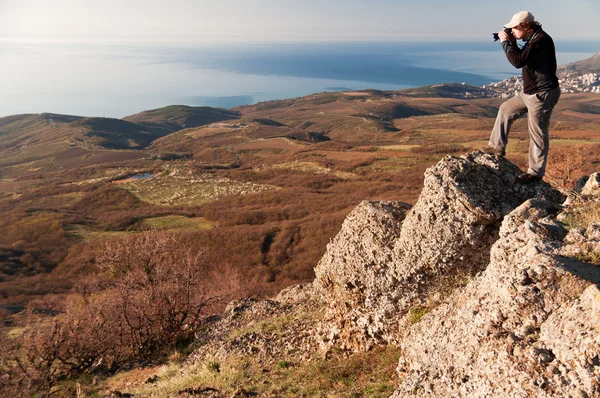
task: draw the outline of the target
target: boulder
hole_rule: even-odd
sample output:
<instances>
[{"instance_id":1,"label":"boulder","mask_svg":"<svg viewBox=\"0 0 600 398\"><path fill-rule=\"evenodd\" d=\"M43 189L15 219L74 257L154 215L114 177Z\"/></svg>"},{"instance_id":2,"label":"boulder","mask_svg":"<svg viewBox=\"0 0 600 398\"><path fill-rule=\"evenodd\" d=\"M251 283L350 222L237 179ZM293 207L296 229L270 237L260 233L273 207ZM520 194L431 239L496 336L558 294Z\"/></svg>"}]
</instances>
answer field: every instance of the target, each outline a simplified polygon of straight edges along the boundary
<instances>
[{"instance_id":1,"label":"boulder","mask_svg":"<svg viewBox=\"0 0 600 398\"><path fill-rule=\"evenodd\" d=\"M368 349L380 339L388 327L387 322L393 319L394 304L392 295L381 294L392 292L397 282L388 271L394 260L393 253L394 245L398 238L401 224L410 206L400 202L375 202L363 201L348 215L336 237L327 246L326 252L315 269L316 277L314 284L327 309L321 328L323 347L325 349L335 342L346 348Z\"/></svg>"},{"instance_id":2,"label":"boulder","mask_svg":"<svg viewBox=\"0 0 600 398\"><path fill-rule=\"evenodd\" d=\"M414 308L429 307L448 297L453 289L464 285L471 276L484 269L489 261L489 248L497 240L501 219L527 199L537 197L563 202L564 197L544 182L524 186L515 182L520 170L506 159L478 152L459 157L447 157L426 171L422 193L413 208L398 202L362 202L346 219L339 234L327 247L326 253L315 269L317 290L327 305L327 311L321 327L324 348L334 345L351 350L365 350L378 343L398 343L406 324L405 316Z\"/></svg>"},{"instance_id":3,"label":"boulder","mask_svg":"<svg viewBox=\"0 0 600 398\"><path fill-rule=\"evenodd\" d=\"M520 206L504 218L497 242L492 246L490 262L486 269L462 290L455 292L449 300L426 315L406 333L400 345L403 353L398 368L402 382L393 397L425 396L514 397L597 396L600 392L598 382L600 375L600 292L600 267L564 254L572 252L565 227L553 217L559 208L555 203L533 198Z\"/></svg>"},{"instance_id":4,"label":"boulder","mask_svg":"<svg viewBox=\"0 0 600 398\"><path fill-rule=\"evenodd\" d=\"M600 173L597 172L590 175L585 184L581 190L581 195L592 197L596 197L600 195Z\"/></svg>"}]
</instances>

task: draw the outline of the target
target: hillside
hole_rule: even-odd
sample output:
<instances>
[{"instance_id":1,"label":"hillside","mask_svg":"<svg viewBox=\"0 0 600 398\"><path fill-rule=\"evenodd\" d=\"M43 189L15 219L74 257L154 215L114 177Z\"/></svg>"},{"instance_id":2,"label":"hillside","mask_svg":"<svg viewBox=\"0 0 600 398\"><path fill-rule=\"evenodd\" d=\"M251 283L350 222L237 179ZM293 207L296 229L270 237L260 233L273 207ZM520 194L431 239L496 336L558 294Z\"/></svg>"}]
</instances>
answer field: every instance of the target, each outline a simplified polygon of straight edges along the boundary
<instances>
[{"instance_id":1,"label":"hillside","mask_svg":"<svg viewBox=\"0 0 600 398\"><path fill-rule=\"evenodd\" d=\"M58 156L64 158L86 158L94 155L94 151L113 150L138 150L146 148L156 139L186 127L193 127L209 123L239 117L237 112L227 110L205 107L170 106L165 108L144 112L122 119L60 115L50 113L18 115L0 118L0 152L3 164L11 164L28 163Z\"/></svg>"},{"instance_id":2,"label":"hillside","mask_svg":"<svg viewBox=\"0 0 600 398\"><path fill-rule=\"evenodd\" d=\"M239 117L239 113L228 109L205 107L194 107L179 105L172 105L162 108L145 111L123 118L123 120L154 128L158 128L170 132L225 120L236 119Z\"/></svg>"},{"instance_id":3,"label":"hillside","mask_svg":"<svg viewBox=\"0 0 600 398\"><path fill-rule=\"evenodd\" d=\"M331 392L374 396L403 395L433 374L452 379L473 375L473 383L461 382L466 391L500 391L496 384L484 384L482 373L435 365L455 361L453 352L472 352L473 324L444 337L444 327L426 315L438 311L448 318L455 317L451 300L462 291L472 314L482 296L490 298L490 306L510 314L512 302L479 290L470 281L481 279L484 286L502 285L496 274L516 275L523 263L493 262L504 255L493 247L521 247L512 241L501 243L507 228L524 229L554 207L526 201L533 196L557 202L561 194L546 184L530 187L515 186L514 177L527 162L528 138L526 118L514 123L506 161L475 154L456 157L486 145L501 99L481 97L477 88L464 85L438 85L409 90L321 93L293 99L265 102L228 110L173 106L145 112L122 120L47 114L0 118L0 315L8 334L0 333L0 355L9 351L13 344L22 344L32 368L57 371L40 384L51 389L56 381L68 397L81 387L92 395L115 390L158 396L193 395L205 389L214 394L320 395ZM591 174L600 165L600 110L595 93L564 94L552 115L550 160L546 180L564 191L573 187L581 174ZM485 348L494 353L506 333L517 335L512 352L548 353L547 341L553 342L552 355L560 359L560 378L574 371L579 379L567 385L590 392L588 373L559 356L567 337L555 340L514 330L518 321L511 317L505 331L496 333ZM105 262L118 254L142 257L137 264L167 263L160 277L175 277L159 289L137 290L156 279L133 273L138 280L115 278L115 270ZM559 254L588 263L597 261L593 229L548 245L562 248ZM202 285L199 310L178 310L183 301L169 297L186 283ZM528 366L532 363L503 357L494 362L458 358L470 367ZM135 302L149 328L126 329L129 315L118 312ZM429 360L419 358L419 352L447 337L454 346ZM566 292L574 299L587 282L562 273ZM431 381L433 391L458 395L458 384L439 385ZM112 372L141 364L170 363L167 367L139 367L126 374ZM551 313L562 298L550 289L542 299L552 303ZM540 329L547 315L527 306L516 314L535 312ZM578 209L566 214L565 222L580 226ZM561 235L563 230L545 221L539 228ZM68 359L41 359L37 353L45 351ZM511 391L529 391L518 381L511 381ZM571 322L570 315L553 315L557 323ZM545 381L550 391L565 392L553 382ZM45 340L46 333L60 333L65 338ZM100 381L91 386L86 379L90 373ZM122 345L108 339L119 331ZM194 269L203 271L201 277L185 275ZM274 301L258 301L282 292ZM542 377L538 368L527 379ZM166 336L164 321L173 321ZM590 297L580 296L587 307Z\"/></svg>"},{"instance_id":4,"label":"hillside","mask_svg":"<svg viewBox=\"0 0 600 398\"><path fill-rule=\"evenodd\" d=\"M600 52L594 55L590 58L575 62L560 67L561 71L564 68L565 71L569 71L578 72L583 74L594 73L600 73Z\"/></svg>"},{"instance_id":5,"label":"hillside","mask_svg":"<svg viewBox=\"0 0 600 398\"><path fill-rule=\"evenodd\" d=\"M15 149L28 150L33 147L61 144L86 146L92 148L127 149L141 149L160 136L154 131L143 126L117 119L105 118L94 118L44 113L40 114L20 115L0 118L0 128L2 132L0 143L0 149L5 153Z\"/></svg>"},{"instance_id":6,"label":"hillside","mask_svg":"<svg viewBox=\"0 0 600 398\"><path fill-rule=\"evenodd\" d=\"M45 114L28 114L11 116L0 118L0 152L4 153L18 149L21 150L25 147L31 145L47 145L58 141L64 139L69 136L64 126L81 119L81 117L43 113Z\"/></svg>"},{"instance_id":7,"label":"hillside","mask_svg":"<svg viewBox=\"0 0 600 398\"><path fill-rule=\"evenodd\" d=\"M408 145L418 144L424 146L437 141L440 137L431 135L435 129L444 135L444 129L457 128L461 130L480 131L491 129L490 119L495 117L501 101L497 99L481 98L471 98L465 94L473 92L471 88L460 85L442 86L387 92L370 90L358 92L324 93L293 99L267 102L235 108L241 115L240 119L196 128L182 130L155 142L151 148L156 151L206 153L208 148L228 146L233 150L251 145L266 148L278 141L256 141L283 138L307 142L331 141L350 145L363 144L383 145L401 142ZM593 130L596 120L574 116L596 112L595 96L563 98L552 118L559 130L582 128L587 129L586 124ZM454 134L447 142L459 143L472 138ZM261 123L256 120L271 120L277 123ZM444 115L443 121L439 121L440 115ZM516 126L524 126L520 120Z\"/></svg>"},{"instance_id":8,"label":"hillside","mask_svg":"<svg viewBox=\"0 0 600 398\"><path fill-rule=\"evenodd\" d=\"M600 192L600 176L597 172L579 184L576 195L562 205L565 196L544 182L523 186L514 182L520 170L508 160L476 152L456 157L448 156L426 170L424 186L414 206L398 201L362 201L348 216L316 267L314 282L292 286L269 300L244 299L232 301L221 315L210 317L197 332L191 351L162 364L145 366L105 377L100 376L92 383L64 381L60 388L87 394L130 394L141 397L160 396L238 396L320 396L328 394L360 396L395 397L497 396L508 397L597 396L600 392L597 381L600 374L598 327L600 320L600 284L598 196Z\"/></svg>"},{"instance_id":9,"label":"hillside","mask_svg":"<svg viewBox=\"0 0 600 398\"><path fill-rule=\"evenodd\" d=\"M501 99L491 98L467 98L470 86L444 85L434 87L436 94L446 93L444 98L423 96L432 88L406 90L323 93L298 98L239 107L232 111L198 109L198 113L228 119L181 129L179 125L196 108L169 107L137 115L138 122L104 118L88 118L51 114L14 116L0 119L0 213L0 226L6 231L0 240L0 284L5 294L0 298L5 305L23 305L37 295L68 290L72 285L72 275L94 268L91 264L96 243L150 229L165 228L187 233L197 246L204 245L207 260L216 264L232 264L269 294L293 283L312 280L314 266L350 210L364 199L415 201L421 188L423 171L447 154L457 154L485 146ZM581 159L595 159L600 138L600 113L594 93L563 95L552 118L552 159L561 159L569 148L576 148ZM526 162L527 144L526 119L515 122L508 153L509 159L521 166ZM555 177L571 184L581 173L594 171L595 164L587 162L575 172L554 169ZM171 127L179 130L160 136ZM157 130L139 123L155 124Z\"/></svg>"}]
</instances>

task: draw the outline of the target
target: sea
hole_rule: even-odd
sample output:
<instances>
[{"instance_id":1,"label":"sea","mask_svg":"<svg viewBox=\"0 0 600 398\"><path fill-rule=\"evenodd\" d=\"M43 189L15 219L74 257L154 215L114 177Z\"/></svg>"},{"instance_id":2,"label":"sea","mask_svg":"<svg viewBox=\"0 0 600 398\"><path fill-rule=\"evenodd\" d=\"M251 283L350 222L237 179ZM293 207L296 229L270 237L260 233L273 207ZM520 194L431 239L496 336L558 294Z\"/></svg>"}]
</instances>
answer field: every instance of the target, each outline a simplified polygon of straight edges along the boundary
<instances>
[{"instance_id":1,"label":"sea","mask_svg":"<svg viewBox=\"0 0 600 398\"><path fill-rule=\"evenodd\" d=\"M72 115L120 118L146 110L177 104L228 108L270 100L291 98L322 92L371 89L392 90L450 82L483 85L502 80L521 73L508 63L498 42L494 43L490 35L490 40L433 42L306 42L150 43L46 42L0 41L0 117L17 114L46 112ZM600 41L556 42L557 60L560 65L587 58L600 51Z\"/></svg>"}]
</instances>

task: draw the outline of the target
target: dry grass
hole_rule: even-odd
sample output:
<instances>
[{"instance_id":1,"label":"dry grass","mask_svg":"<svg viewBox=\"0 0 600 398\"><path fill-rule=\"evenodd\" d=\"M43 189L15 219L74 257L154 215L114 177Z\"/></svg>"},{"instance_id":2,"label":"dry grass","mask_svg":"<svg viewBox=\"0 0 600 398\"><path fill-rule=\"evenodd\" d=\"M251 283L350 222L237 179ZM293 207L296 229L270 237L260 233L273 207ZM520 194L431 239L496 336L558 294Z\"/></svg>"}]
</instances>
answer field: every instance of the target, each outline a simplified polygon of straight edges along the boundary
<instances>
[{"instance_id":1,"label":"dry grass","mask_svg":"<svg viewBox=\"0 0 600 398\"><path fill-rule=\"evenodd\" d=\"M153 229L176 230L203 230L212 228L215 224L202 217L191 218L183 216L164 216L162 217L147 218L142 223L142 228L147 227Z\"/></svg>"},{"instance_id":2,"label":"dry grass","mask_svg":"<svg viewBox=\"0 0 600 398\"><path fill-rule=\"evenodd\" d=\"M398 151L409 152L413 149L419 146L420 145L406 144L394 144L396 145L391 145L381 146L377 148L381 150Z\"/></svg>"},{"instance_id":3,"label":"dry grass","mask_svg":"<svg viewBox=\"0 0 600 398\"><path fill-rule=\"evenodd\" d=\"M349 179L357 177L352 173L333 170L330 168L324 167L315 162L309 162L296 161L290 162L277 164L271 167L274 169L287 169L311 173L320 174L331 174L339 178L344 179Z\"/></svg>"},{"instance_id":4,"label":"dry grass","mask_svg":"<svg viewBox=\"0 0 600 398\"><path fill-rule=\"evenodd\" d=\"M565 219L564 218L564 223L571 228L586 228L590 225L594 223L600 223L600 202L596 201L591 201L572 208L569 210Z\"/></svg>"},{"instance_id":5,"label":"dry grass","mask_svg":"<svg viewBox=\"0 0 600 398\"><path fill-rule=\"evenodd\" d=\"M413 324L415 324L419 322L422 317L431 311L431 309L432 308L419 306L420 307L414 307L409 310L409 321Z\"/></svg>"},{"instance_id":6,"label":"dry grass","mask_svg":"<svg viewBox=\"0 0 600 398\"><path fill-rule=\"evenodd\" d=\"M189 136L194 138L205 137L219 134L228 133L236 131L235 129L220 127L207 127L205 128L195 129L191 131L185 133L186 136Z\"/></svg>"},{"instance_id":7,"label":"dry grass","mask_svg":"<svg viewBox=\"0 0 600 398\"><path fill-rule=\"evenodd\" d=\"M250 149L279 149L293 151L298 151L306 148L306 145L301 145L289 139L283 138L271 138L269 139L260 139L251 141L247 143L239 144L234 147L237 149L243 150Z\"/></svg>"},{"instance_id":8,"label":"dry grass","mask_svg":"<svg viewBox=\"0 0 600 398\"><path fill-rule=\"evenodd\" d=\"M395 370L400 354L399 350L392 346L378 348L369 352L349 355L335 350L325 358L316 356L304 363L295 363L283 358L273 358L269 364L262 363L251 357L223 359L209 358L205 361L185 368L178 361L152 368L138 369L117 374L93 386L88 383L82 388L86 396L97 396L103 391L119 391L132 394L138 397L171 397L186 389L195 389L214 388L225 396L231 396L237 391L244 390L261 396L284 397L309 396L314 397L388 397L394 390L398 382Z\"/></svg>"},{"instance_id":9,"label":"dry grass","mask_svg":"<svg viewBox=\"0 0 600 398\"><path fill-rule=\"evenodd\" d=\"M370 164L356 169L357 173L385 172L390 173L402 171L420 164L433 164L441 157L419 156L411 156L409 157L393 157L377 159Z\"/></svg>"},{"instance_id":10,"label":"dry grass","mask_svg":"<svg viewBox=\"0 0 600 398\"><path fill-rule=\"evenodd\" d=\"M185 175L180 172L172 172L172 173L151 178L122 184L121 186L133 193L140 199L149 203L164 206L199 205L216 200L225 196L242 195L272 190L276 187L249 182L236 181L228 178L218 177L209 174L199 175Z\"/></svg>"}]
</instances>

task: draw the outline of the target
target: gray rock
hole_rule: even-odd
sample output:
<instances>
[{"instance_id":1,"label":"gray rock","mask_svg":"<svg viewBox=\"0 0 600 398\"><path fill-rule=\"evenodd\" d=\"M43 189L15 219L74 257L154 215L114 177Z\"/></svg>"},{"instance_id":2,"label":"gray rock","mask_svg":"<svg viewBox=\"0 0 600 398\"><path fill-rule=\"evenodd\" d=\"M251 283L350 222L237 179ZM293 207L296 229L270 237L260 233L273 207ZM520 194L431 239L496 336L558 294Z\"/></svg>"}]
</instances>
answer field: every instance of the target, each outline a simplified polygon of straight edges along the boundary
<instances>
[{"instance_id":1,"label":"gray rock","mask_svg":"<svg viewBox=\"0 0 600 398\"><path fill-rule=\"evenodd\" d=\"M314 284L310 283L303 283L301 284L293 285L280 291L275 300L278 302L285 304L294 304L305 303L313 300L319 296L315 294Z\"/></svg>"},{"instance_id":2,"label":"gray rock","mask_svg":"<svg viewBox=\"0 0 600 398\"><path fill-rule=\"evenodd\" d=\"M464 285L489 263L489 248L497 239L501 219L526 200L533 197L549 198L559 202L564 199L560 193L544 183L524 185L515 182L520 170L507 160L478 152L460 157L447 157L426 171L423 190L415 206L409 210L409 206L398 202L363 202L349 215L335 239L328 245L326 253L315 269L315 285L328 307L322 326L324 349L334 344L350 350L364 350L383 342L398 344L405 328L421 316L414 316L415 310L424 312L448 298L453 290Z\"/></svg>"},{"instance_id":3,"label":"gray rock","mask_svg":"<svg viewBox=\"0 0 600 398\"><path fill-rule=\"evenodd\" d=\"M469 373L469 382L460 384L436 383L437 396L460 396L464 390L473 397L494 396L510 397L531 396L568 396L573 387L554 377L546 382L544 368L538 364L553 363L553 372L558 369L587 394L594 397L600 394L597 383L600 373L600 367L581 366L579 362L594 358L600 350L600 341L596 341L597 332L593 332L600 323L600 292L598 288L600 268L586 268L585 263L562 256L566 243L555 237L544 227L553 221L547 217L555 208L554 203L532 198L507 215L502 224L498 241L492 246L490 262L486 269L461 292L456 292L453 299L432 311L431 316L414 325L406 334L400 345L404 354L398 367L402 381L394 397L427 395L413 392L416 384L451 378L456 372ZM512 334L525 339L514 346L512 356L506 349L506 335ZM522 285L524 271L537 283ZM482 335L481 330L497 329L497 333ZM499 325L497 311L503 314L504 321ZM471 316L475 309L479 312L477 317ZM535 274L527 271L535 268ZM412 370L419 369L418 376Z\"/></svg>"},{"instance_id":4,"label":"gray rock","mask_svg":"<svg viewBox=\"0 0 600 398\"><path fill-rule=\"evenodd\" d=\"M384 338L384 334L393 322L395 307L392 294L380 294L384 292L389 293L393 291L397 283L389 269L394 261L393 247L398 238L401 224L410 206L400 202L374 202L364 201L348 215L339 233L327 247L326 253L315 269L316 276L315 285L324 302L328 305L321 332L325 348L338 340L342 348L365 349Z\"/></svg>"},{"instance_id":5,"label":"gray rock","mask_svg":"<svg viewBox=\"0 0 600 398\"><path fill-rule=\"evenodd\" d=\"M600 173L592 173L589 177L584 186L581 190L581 195L587 196L591 196L595 197L600 195Z\"/></svg>"},{"instance_id":6,"label":"gray rock","mask_svg":"<svg viewBox=\"0 0 600 398\"><path fill-rule=\"evenodd\" d=\"M271 366L278 357L305 362L318 348L327 349L334 345L353 351L366 350L379 344L397 344L403 352L397 368L401 381L393 397L509 397L600 396L600 267L584 259L600 249L600 223L569 230L559 221L564 197L545 183L518 185L515 178L521 171L504 159L476 152L459 158L447 157L426 171L423 191L414 207L398 202L363 202L351 212L315 269L316 280L311 284L293 286L281 292L274 301L241 300L230 303L223 315L212 320L198 334L202 346L187 361L191 363L215 358L252 356ZM569 211L576 211L577 201L569 204Z\"/></svg>"}]
</instances>

